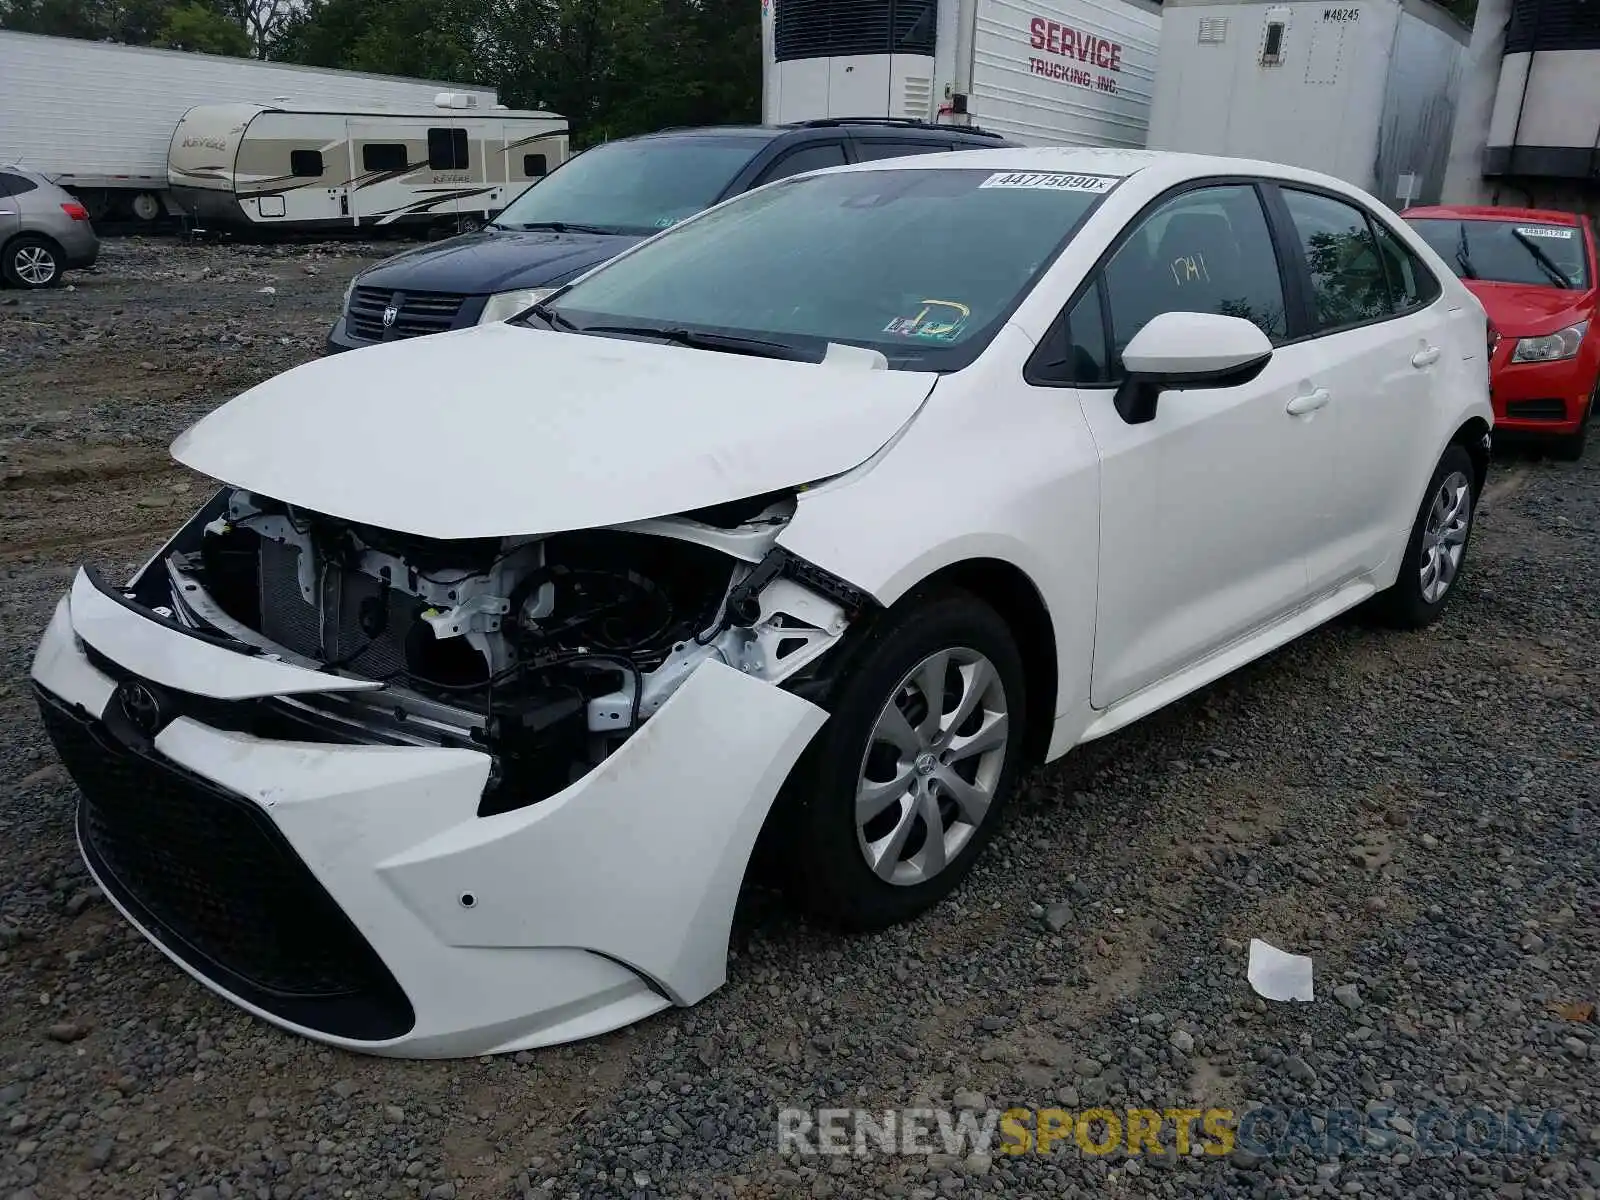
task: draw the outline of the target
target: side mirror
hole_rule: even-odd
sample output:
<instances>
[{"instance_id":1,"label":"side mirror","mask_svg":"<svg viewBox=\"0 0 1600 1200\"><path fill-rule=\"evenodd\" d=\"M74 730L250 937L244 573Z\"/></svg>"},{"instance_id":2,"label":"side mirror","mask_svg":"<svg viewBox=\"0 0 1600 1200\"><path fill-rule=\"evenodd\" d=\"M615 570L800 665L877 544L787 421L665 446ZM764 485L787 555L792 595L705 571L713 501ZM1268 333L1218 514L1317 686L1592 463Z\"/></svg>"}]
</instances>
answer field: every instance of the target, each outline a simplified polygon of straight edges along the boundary
<instances>
[{"instance_id":1,"label":"side mirror","mask_svg":"<svg viewBox=\"0 0 1600 1200\"><path fill-rule=\"evenodd\" d=\"M1155 316L1133 337L1121 356L1125 377L1116 394L1115 405L1120 415L1130 424L1147 422L1155 416L1157 400L1162 391L1190 388L1221 388L1242 385L1258 375L1274 353L1269 339L1255 324L1242 318L1194 312L1167 312Z\"/></svg>"}]
</instances>

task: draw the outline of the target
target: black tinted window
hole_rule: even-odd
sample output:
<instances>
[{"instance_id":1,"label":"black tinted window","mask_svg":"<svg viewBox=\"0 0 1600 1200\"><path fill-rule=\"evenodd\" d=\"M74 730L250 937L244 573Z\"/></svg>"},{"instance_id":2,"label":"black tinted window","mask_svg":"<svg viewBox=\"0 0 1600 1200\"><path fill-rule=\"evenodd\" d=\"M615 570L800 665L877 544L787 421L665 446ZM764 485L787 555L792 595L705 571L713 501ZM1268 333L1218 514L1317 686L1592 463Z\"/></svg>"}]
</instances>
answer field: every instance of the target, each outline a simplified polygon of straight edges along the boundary
<instances>
[{"instance_id":1,"label":"black tinted window","mask_svg":"<svg viewBox=\"0 0 1600 1200\"><path fill-rule=\"evenodd\" d=\"M33 181L22 176L8 173L0 172L0 194L20 195L36 189L36 185Z\"/></svg>"},{"instance_id":2,"label":"black tinted window","mask_svg":"<svg viewBox=\"0 0 1600 1200\"><path fill-rule=\"evenodd\" d=\"M1255 189L1247 184L1196 189L1174 197L1141 222L1107 265L1103 278L1111 313L1111 341L1115 365L1132 337L1152 318L1168 311L1195 312L1241 317L1257 324L1275 343L1286 337L1285 303L1277 260L1266 219Z\"/></svg>"},{"instance_id":3,"label":"black tinted window","mask_svg":"<svg viewBox=\"0 0 1600 1200\"><path fill-rule=\"evenodd\" d=\"M291 174L296 177L320 177L323 172L323 155L317 150L292 150L290 156Z\"/></svg>"},{"instance_id":4,"label":"black tinted window","mask_svg":"<svg viewBox=\"0 0 1600 1200\"><path fill-rule=\"evenodd\" d=\"M868 161L950 150L950 145L934 141L912 142L873 140L866 141L857 139L856 144L857 156L860 161Z\"/></svg>"},{"instance_id":5,"label":"black tinted window","mask_svg":"<svg viewBox=\"0 0 1600 1200\"><path fill-rule=\"evenodd\" d=\"M548 173L547 158L545 154L525 154L523 158L523 174L531 178L539 178Z\"/></svg>"},{"instance_id":6,"label":"black tinted window","mask_svg":"<svg viewBox=\"0 0 1600 1200\"><path fill-rule=\"evenodd\" d=\"M1110 382L1113 376L1107 353L1108 348L1099 287L1090 287L1068 313L1065 343L1069 357L1066 367L1070 372L1071 381L1081 385L1092 385Z\"/></svg>"},{"instance_id":7,"label":"black tinted window","mask_svg":"<svg viewBox=\"0 0 1600 1200\"><path fill-rule=\"evenodd\" d=\"M846 160L842 144L837 142L827 142L803 147L789 153L767 168L757 183L767 183L810 171L844 164Z\"/></svg>"},{"instance_id":8,"label":"black tinted window","mask_svg":"<svg viewBox=\"0 0 1600 1200\"><path fill-rule=\"evenodd\" d=\"M401 171L406 169L408 162L406 147L402 144L392 143L367 143L362 148L362 166L365 171Z\"/></svg>"},{"instance_id":9,"label":"black tinted window","mask_svg":"<svg viewBox=\"0 0 1600 1200\"><path fill-rule=\"evenodd\" d=\"M1397 314L1411 311L1432 302L1441 293L1438 281L1414 253L1409 249L1379 220L1372 223L1390 294L1392 310Z\"/></svg>"},{"instance_id":10,"label":"black tinted window","mask_svg":"<svg viewBox=\"0 0 1600 1200\"><path fill-rule=\"evenodd\" d=\"M429 168L433 170L462 170L468 168L468 139L465 129L451 129L435 128L428 131Z\"/></svg>"},{"instance_id":11,"label":"black tinted window","mask_svg":"<svg viewBox=\"0 0 1600 1200\"><path fill-rule=\"evenodd\" d=\"M1314 329L1328 331L1373 320L1392 314L1391 303L1383 264L1365 214L1353 206L1327 196L1286 188L1282 192L1298 235L1310 277Z\"/></svg>"}]
</instances>

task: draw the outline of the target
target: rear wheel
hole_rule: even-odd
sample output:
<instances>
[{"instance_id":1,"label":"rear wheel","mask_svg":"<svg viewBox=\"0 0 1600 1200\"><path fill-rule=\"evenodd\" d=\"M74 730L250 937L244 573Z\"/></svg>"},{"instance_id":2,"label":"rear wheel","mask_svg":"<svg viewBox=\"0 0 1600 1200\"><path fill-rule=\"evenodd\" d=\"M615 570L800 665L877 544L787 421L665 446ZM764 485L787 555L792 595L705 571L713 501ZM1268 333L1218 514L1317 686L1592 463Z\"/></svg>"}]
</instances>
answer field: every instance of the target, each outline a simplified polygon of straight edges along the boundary
<instances>
[{"instance_id":1,"label":"rear wheel","mask_svg":"<svg viewBox=\"0 0 1600 1200\"><path fill-rule=\"evenodd\" d=\"M1477 475L1467 449L1454 443L1444 453L1428 485L1394 584L1375 599L1375 612L1389 624L1402 628L1422 628L1437 619L1455 588L1464 564L1476 506Z\"/></svg>"},{"instance_id":2,"label":"rear wheel","mask_svg":"<svg viewBox=\"0 0 1600 1200\"><path fill-rule=\"evenodd\" d=\"M140 221L148 223L156 220L162 213L162 205L158 196L150 192L139 192L132 197L129 203L129 208L133 216Z\"/></svg>"},{"instance_id":3,"label":"rear wheel","mask_svg":"<svg viewBox=\"0 0 1600 1200\"><path fill-rule=\"evenodd\" d=\"M62 269L61 251L48 239L34 234L24 234L7 243L0 261L0 273L11 286L27 289L37 289L49 287L59 282Z\"/></svg>"},{"instance_id":4,"label":"rear wheel","mask_svg":"<svg viewBox=\"0 0 1600 1200\"><path fill-rule=\"evenodd\" d=\"M1023 663L1009 628L994 610L969 593L947 589L889 614L856 652L830 705L830 720L811 747L785 802L779 853L789 892L811 914L848 929L879 929L908 919L930 907L956 887L994 833L1020 770L1026 719Z\"/></svg>"}]
</instances>

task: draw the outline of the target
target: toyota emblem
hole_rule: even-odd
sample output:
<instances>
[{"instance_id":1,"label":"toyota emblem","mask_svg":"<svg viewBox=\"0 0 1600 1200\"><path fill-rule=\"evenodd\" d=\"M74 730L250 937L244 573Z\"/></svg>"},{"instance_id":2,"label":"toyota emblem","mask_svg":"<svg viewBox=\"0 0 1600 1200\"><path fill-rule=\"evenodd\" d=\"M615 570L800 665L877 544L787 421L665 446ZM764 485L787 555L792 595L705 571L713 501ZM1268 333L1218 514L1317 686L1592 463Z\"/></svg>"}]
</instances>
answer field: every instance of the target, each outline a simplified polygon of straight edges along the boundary
<instances>
[{"instance_id":1,"label":"toyota emblem","mask_svg":"<svg viewBox=\"0 0 1600 1200\"><path fill-rule=\"evenodd\" d=\"M155 694L141 682L128 679L117 688L117 699L122 713L133 727L147 736L153 736L159 729L162 719L161 706Z\"/></svg>"},{"instance_id":2,"label":"toyota emblem","mask_svg":"<svg viewBox=\"0 0 1600 1200\"><path fill-rule=\"evenodd\" d=\"M398 307L394 305L390 305L385 307L382 313L382 324L384 328L389 328L393 326L398 316Z\"/></svg>"}]
</instances>

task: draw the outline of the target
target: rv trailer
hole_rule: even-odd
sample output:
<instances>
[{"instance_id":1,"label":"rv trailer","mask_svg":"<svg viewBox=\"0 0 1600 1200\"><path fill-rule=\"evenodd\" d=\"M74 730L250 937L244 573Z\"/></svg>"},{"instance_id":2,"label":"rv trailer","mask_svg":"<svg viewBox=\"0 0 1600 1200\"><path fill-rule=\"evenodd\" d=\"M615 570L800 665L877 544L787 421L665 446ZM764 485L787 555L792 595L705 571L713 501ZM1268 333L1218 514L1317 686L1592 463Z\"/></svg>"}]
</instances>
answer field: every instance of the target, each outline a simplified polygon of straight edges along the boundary
<instances>
[{"instance_id":1,"label":"rv trailer","mask_svg":"<svg viewBox=\"0 0 1600 1200\"><path fill-rule=\"evenodd\" d=\"M198 105L238 103L283 104L334 111L371 108L430 109L440 91L470 96L480 112L493 110L499 99L493 88L0 30L0 164L15 164L38 171L73 193L95 220L133 218L146 222L180 214L168 190L167 156L173 130L186 111Z\"/></svg>"},{"instance_id":2,"label":"rv trailer","mask_svg":"<svg viewBox=\"0 0 1600 1200\"><path fill-rule=\"evenodd\" d=\"M171 135L167 171L173 198L198 229L235 231L345 229L376 226L436 226L458 233L476 229L535 181L565 161L568 153L568 122L552 113L501 109L474 111L459 94L439 94L430 109L333 111L255 104L203 105L186 111Z\"/></svg>"},{"instance_id":3,"label":"rv trailer","mask_svg":"<svg viewBox=\"0 0 1600 1200\"><path fill-rule=\"evenodd\" d=\"M1162 9L1152 0L762 0L764 120L773 123L871 117L983 127L1019 143L1142 148L1145 144L1162 22Z\"/></svg>"}]
</instances>

